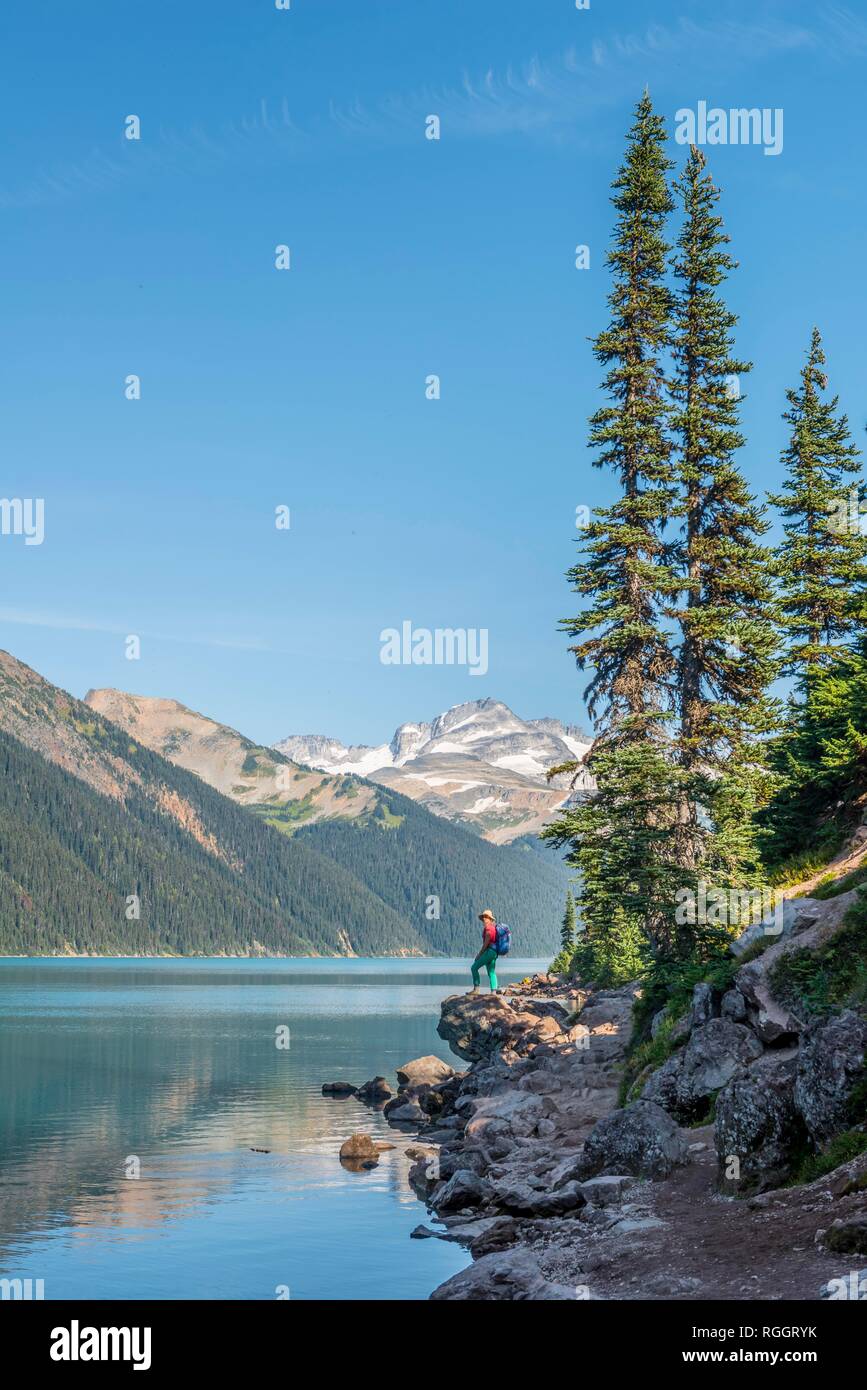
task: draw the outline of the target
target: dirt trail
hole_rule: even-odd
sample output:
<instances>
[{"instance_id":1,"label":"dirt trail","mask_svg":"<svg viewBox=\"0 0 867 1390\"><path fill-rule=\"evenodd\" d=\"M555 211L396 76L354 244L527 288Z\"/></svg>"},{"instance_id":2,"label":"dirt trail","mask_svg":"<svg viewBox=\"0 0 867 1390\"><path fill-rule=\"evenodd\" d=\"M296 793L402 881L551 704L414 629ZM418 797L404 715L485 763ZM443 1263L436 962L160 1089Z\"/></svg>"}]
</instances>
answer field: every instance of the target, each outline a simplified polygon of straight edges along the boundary
<instances>
[{"instance_id":1,"label":"dirt trail","mask_svg":"<svg viewBox=\"0 0 867 1390\"><path fill-rule=\"evenodd\" d=\"M821 882L829 877L836 879L842 878L861 866L867 857L867 826L862 826L830 861L814 874L799 882L780 889L781 897L792 898L809 895Z\"/></svg>"},{"instance_id":2,"label":"dirt trail","mask_svg":"<svg viewBox=\"0 0 867 1390\"><path fill-rule=\"evenodd\" d=\"M676 1170L666 1181L638 1183L631 1191L624 1210L636 1220L662 1222L621 1235L616 1228L588 1233L582 1221L560 1222L557 1241L539 1241L541 1267L549 1278L587 1288L591 1297L606 1299L712 1300L817 1300L822 1284L864 1266L864 1257L832 1255L814 1241L817 1230L828 1228L834 1219L864 1212L864 1193L836 1198L823 1180L799 1189L784 1189L752 1200L736 1201L716 1193L716 1164L712 1127L691 1131L691 1142L707 1145L686 1168Z\"/></svg>"}]
</instances>

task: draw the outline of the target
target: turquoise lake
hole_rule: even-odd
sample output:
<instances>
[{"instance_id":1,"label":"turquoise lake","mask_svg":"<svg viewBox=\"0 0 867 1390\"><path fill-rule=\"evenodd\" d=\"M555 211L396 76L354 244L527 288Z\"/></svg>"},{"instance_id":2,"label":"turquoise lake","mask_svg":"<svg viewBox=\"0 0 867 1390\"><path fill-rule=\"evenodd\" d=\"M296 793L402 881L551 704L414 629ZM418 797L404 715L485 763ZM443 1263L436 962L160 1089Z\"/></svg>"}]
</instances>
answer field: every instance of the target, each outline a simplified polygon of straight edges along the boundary
<instances>
[{"instance_id":1,"label":"turquoise lake","mask_svg":"<svg viewBox=\"0 0 867 1390\"><path fill-rule=\"evenodd\" d=\"M275 1299L407 1299L425 1299L435 1286L468 1263L467 1253L449 1242L408 1237L427 1214L407 1184L409 1134L390 1128L379 1112L357 1101L322 1097L321 1083L345 1078L359 1085L379 1072L394 1085L394 1069L407 1060L431 1052L459 1065L435 1032L441 999L470 986L466 960L149 960L0 960L0 1277L43 1280L45 1299ZM338 1146L355 1129L396 1144L373 1172L347 1173L338 1161ZM504 983L546 966L546 962L514 960L500 972Z\"/></svg>"}]
</instances>

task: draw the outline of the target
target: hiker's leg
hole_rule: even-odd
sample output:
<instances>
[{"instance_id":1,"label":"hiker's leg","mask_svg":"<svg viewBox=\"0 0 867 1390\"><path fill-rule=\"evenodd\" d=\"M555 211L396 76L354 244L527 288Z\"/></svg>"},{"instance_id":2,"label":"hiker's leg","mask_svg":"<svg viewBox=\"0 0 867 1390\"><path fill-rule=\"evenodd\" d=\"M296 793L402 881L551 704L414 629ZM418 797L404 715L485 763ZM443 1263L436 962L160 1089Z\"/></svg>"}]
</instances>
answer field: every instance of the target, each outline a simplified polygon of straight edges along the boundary
<instances>
[{"instance_id":1,"label":"hiker's leg","mask_svg":"<svg viewBox=\"0 0 867 1390\"><path fill-rule=\"evenodd\" d=\"M497 956L494 948L490 948L487 954L486 965L491 992L495 992L498 987L496 972L496 966Z\"/></svg>"},{"instance_id":2,"label":"hiker's leg","mask_svg":"<svg viewBox=\"0 0 867 1390\"><path fill-rule=\"evenodd\" d=\"M478 957L471 963L471 971L473 984L474 988L478 988L480 984L480 973L479 971L480 961Z\"/></svg>"}]
</instances>

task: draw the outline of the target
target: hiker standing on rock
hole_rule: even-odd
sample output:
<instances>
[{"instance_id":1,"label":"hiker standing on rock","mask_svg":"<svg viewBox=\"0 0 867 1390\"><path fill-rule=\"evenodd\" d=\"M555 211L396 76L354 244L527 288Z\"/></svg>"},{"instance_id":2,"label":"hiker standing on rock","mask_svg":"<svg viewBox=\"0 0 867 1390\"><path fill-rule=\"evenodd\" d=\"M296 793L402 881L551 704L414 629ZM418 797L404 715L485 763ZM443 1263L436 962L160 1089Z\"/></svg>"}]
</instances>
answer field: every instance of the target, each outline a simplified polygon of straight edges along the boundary
<instances>
[{"instance_id":1,"label":"hiker standing on rock","mask_svg":"<svg viewBox=\"0 0 867 1390\"><path fill-rule=\"evenodd\" d=\"M479 992L480 984L480 967L486 967L491 992L498 992L498 985L496 973L496 963L498 955L507 953L510 943L510 933L509 928L498 925L492 911L487 908L478 916L483 925L482 949L472 963L471 968L473 987L470 993L475 994Z\"/></svg>"}]
</instances>

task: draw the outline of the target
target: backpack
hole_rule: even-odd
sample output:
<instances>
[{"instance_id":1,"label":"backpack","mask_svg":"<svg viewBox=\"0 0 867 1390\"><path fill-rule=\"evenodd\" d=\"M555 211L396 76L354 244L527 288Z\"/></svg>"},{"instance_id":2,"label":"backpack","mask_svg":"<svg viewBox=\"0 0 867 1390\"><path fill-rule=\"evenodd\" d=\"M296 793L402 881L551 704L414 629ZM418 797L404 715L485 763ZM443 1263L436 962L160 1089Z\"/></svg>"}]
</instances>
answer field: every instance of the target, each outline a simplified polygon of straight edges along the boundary
<instances>
[{"instance_id":1,"label":"backpack","mask_svg":"<svg viewBox=\"0 0 867 1390\"><path fill-rule=\"evenodd\" d=\"M511 928L507 925L498 923L496 927L496 939L494 944L497 956L504 956L509 952L511 945Z\"/></svg>"}]
</instances>

